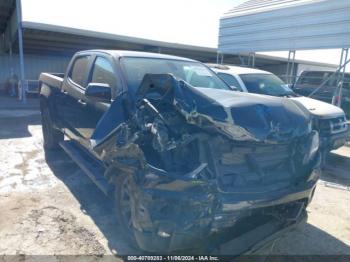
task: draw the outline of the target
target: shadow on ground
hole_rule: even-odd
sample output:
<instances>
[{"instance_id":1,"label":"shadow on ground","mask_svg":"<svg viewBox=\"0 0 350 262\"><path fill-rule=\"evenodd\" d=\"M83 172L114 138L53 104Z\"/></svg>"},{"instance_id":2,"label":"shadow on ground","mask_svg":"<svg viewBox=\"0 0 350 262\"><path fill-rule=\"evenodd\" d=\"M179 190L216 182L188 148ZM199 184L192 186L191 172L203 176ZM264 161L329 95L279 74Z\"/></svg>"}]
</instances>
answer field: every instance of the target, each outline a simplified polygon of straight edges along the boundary
<instances>
[{"instance_id":1,"label":"shadow on ground","mask_svg":"<svg viewBox=\"0 0 350 262\"><path fill-rule=\"evenodd\" d=\"M141 254L141 251L129 245L127 239L121 233L120 226L114 213L114 205L113 200L104 195L66 154L63 150L57 150L53 151L49 151L45 153L48 166L50 167L54 175L63 182L64 182L70 191L79 202L81 206L81 210L92 218L95 223L108 241L109 249L120 255L131 254Z\"/></svg>"},{"instance_id":2,"label":"shadow on ground","mask_svg":"<svg viewBox=\"0 0 350 262\"><path fill-rule=\"evenodd\" d=\"M0 139L4 139L19 138L28 137L32 136L28 129L28 125L41 125L41 119L39 110L35 109L24 109L16 110L9 108L11 109L0 109Z\"/></svg>"},{"instance_id":3,"label":"shadow on ground","mask_svg":"<svg viewBox=\"0 0 350 262\"><path fill-rule=\"evenodd\" d=\"M28 137L32 136L30 132L28 130L28 126L31 125L40 125L41 123L39 111L35 113L29 117L28 116L18 117L1 117L0 115L0 124L1 128L0 133L0 139L4 139L19 138Z\"/></svg>"},{"instance_id":4,"label":"shadow on ground","mask_svg":"<svg viewBox=\"0 0 350 262\"><path fill-rule=\"evenodd\" d=\"M331 152L328 157L327 159L326 166L323 171L322 174L321 179L327 182L339 184L346 187L350 187L350 155L349 157L344 155L337 154L333 152Z\"/></svg>"},{"instance_id":5,"label":"shadow on ground","mask_svg":"<svg viewBox=\"0 0 350 262\"><path fill-rule=\"evenodd\" d=\"M17 138L30 137L31 135L28 129L28 125L38 125L41 123L40 118L39 103L39 99L34 98L26 99L28 100L24 103L15 98L0 96L0 139L6 139Z\"/></svg>"},{"instance_id":6,"label":"shadow on ground","mask_svg":"<svg viewBox=\"0 0 350 262\"><path fill-rule=\"evenodd\" d=\"M338 239L324 231L308 223L303 223L293 230L289 232L285 236L281 238L276 240L274 246L267 252L275 255L350 255L350 246Z\"/></svg>"}]
</instances>

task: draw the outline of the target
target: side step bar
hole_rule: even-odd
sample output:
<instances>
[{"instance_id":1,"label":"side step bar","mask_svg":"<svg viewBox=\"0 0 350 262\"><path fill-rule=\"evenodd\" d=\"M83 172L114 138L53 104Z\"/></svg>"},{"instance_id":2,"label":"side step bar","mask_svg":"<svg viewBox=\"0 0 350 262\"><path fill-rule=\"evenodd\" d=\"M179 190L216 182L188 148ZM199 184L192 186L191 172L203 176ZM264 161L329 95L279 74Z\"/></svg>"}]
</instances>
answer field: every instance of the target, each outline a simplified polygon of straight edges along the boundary
<instances>
[{"instance_id":1,"label":"side step bar","mask_svg":"<svg viewBox=\"0 0 350 262\"><path fill-rule=\"evenodd\" d=\"M97 186L105 195L109 196L113 192L113 187L108 183L107 179L103 176L105 169L87 152L78 145L73 141L63 141L59 143L61 147L69 156L83 171Z\"/></svg>"}]
</instances>

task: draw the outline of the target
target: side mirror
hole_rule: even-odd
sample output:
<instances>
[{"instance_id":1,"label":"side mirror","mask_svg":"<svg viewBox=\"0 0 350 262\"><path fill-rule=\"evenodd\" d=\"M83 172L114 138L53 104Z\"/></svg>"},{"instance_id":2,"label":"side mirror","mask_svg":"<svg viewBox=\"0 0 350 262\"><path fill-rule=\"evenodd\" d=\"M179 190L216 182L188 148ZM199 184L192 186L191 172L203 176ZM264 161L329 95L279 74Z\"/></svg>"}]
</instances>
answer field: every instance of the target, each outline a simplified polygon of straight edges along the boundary
<instances>
[{"instance_id":1,"label":"side mirror","mask_svg":"<svg viewBox=\"0 0 350 262\"><path fill-rule=\"evenodd\" d=\"M89 83L85 91L85 96L90 99L101 102L110 102L111 100L111 87L108 85L110 84L100 83Z\"/></svg>"}]
</instances>

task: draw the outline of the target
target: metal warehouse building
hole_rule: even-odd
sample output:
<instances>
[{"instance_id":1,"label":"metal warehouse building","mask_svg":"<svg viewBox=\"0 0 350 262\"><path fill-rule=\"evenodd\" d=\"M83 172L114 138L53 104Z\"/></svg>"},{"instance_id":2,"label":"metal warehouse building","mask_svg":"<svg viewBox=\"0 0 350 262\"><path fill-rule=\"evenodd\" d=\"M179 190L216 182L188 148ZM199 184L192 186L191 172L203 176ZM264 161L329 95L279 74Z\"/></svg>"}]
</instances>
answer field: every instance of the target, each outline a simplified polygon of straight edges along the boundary
<instances>
[{"instance_id":1,"label":"metal warehouse building","mask_svg":"<svg viewBox=\"0 0 350 262\"><path fill-rule=\"evenodd\" d=\"M295 80L289 81L298 70L295 66L295 54L297 50L341 49L342 49L341 58L337 72L342 71L343 79L345 72L346 66L350 61L348 58L348 54L350 43L350 0L272 0L249 0L229 11L220 19L219 42L219 52L226 54L233 54L245 52L284 51L289 51L287 70L287 82L292 82ZM342 86L342 82L339 78L339 82Z\"/></svg>"},{"instance_id":2,"label":"metal warehouse building","mask_svg":"<svg viewBox=\"0 0 350 262\"><path fill-rule=\"evenodd\" d=\"M220 27L219 48L221 52L228 53L245 52L268 51L298 50L319 49L346 48L350 46L350 1L345 0L251 0L240 5L226 13L221 19Z\"/></svg>"},{"instance_id":3,"label":"metal warehouse building","mask_svg":"<svg viewBox=\"0 0 350 262\"><path fill-rule=\"evenodd\" d=\"M242 52L220 52L225 54L218 54L218 49L213 48L174 43L165 42L113 34L104 33L26 21L22 21L20 0L0 0L0 90L3 88L11 75L16 74L21 82L24 86L28 85L28 81L37 79L41 71L52 72L64 72L71 55L78 50L89 49L122 49L164 53L187 57L199 60L205 62L221 62L223 58L224 63L242 65L253 65L258 68L264 69L272 72L278 75L284 75L288 64L288 59L268 56L258 54L254 55L254 63L250 52L255 51L253 50ZM329 64L325 64L303 61L295 61L296 65L295 73L303 69L329 69L334 70L336 66ZM256 2L266 3L276 1L265 1L261 0ZM227 51L221 46L222 51Z\"/></svg>"}]
</instances>

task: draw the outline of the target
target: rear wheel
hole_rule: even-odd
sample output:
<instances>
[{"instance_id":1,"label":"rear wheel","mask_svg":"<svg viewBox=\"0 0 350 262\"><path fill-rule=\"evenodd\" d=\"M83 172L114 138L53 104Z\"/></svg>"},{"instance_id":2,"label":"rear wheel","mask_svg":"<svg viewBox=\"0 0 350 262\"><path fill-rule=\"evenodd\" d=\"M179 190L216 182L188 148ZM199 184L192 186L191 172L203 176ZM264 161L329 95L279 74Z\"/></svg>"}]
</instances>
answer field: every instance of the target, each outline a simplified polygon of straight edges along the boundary
<instances>
[{"instance_id":1,"label":"rear wheel","mask_svg":"<svg viewBox=\"0 0 350 262\"><path fill-rule=\"evenodd\" d=\"M53 121L48 108L44 106L41 111L42 123L43 140L44 148L50 150L57 149L59 145L59 141L60 142L64 140L64 134L58 130L53 127Z\"/></svg>"},{"instance_id":2,"label":"rear wheel","mask_svg":"<svg viewBox=\"0 0 350 262\"><path fill-rule=\"evenodd\" d=\"M121 229L128 241L133 247L137 247L137 243L135 238L132 220L132 210L134 203L132 188L132 181L130 177L126 173L118 176L116 183L115 198L115 202L116 214L121 227Z\"/></svg>"}]
</instances>

